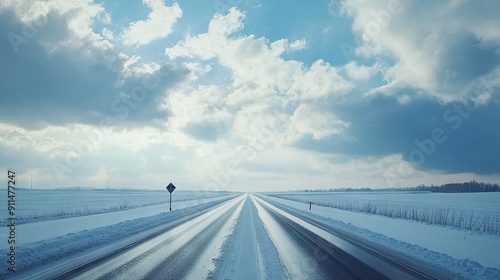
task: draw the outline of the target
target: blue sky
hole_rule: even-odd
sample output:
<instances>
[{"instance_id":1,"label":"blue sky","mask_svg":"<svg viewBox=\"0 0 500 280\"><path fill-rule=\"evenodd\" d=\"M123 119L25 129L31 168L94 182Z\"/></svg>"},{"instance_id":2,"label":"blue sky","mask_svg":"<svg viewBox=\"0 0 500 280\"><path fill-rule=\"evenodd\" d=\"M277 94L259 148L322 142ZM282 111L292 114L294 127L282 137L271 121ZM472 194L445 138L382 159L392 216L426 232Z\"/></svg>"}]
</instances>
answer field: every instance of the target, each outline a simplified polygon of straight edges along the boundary
<instances>
[{"instance_id":1,"label":"blue sky","mask_svg":"<svg viewBox=\"0 0 500 280\"><path fill-rule=\"evenodd\" d=\"M109 178L112 187L159 189L171 182L182 189L259 191L315 188L358 187L384 188L476 180L495 183L500 182L500 123L500 36L497 1L330 0L320 1L272 1L250 0L180 1L95 1L83 0L70 2L54 1L3 1L0 5L0 95L0 167L17 171L21 184L28 185L31 175L37 188L76 186L104 188Z\"/></svg>"}]
</instances>

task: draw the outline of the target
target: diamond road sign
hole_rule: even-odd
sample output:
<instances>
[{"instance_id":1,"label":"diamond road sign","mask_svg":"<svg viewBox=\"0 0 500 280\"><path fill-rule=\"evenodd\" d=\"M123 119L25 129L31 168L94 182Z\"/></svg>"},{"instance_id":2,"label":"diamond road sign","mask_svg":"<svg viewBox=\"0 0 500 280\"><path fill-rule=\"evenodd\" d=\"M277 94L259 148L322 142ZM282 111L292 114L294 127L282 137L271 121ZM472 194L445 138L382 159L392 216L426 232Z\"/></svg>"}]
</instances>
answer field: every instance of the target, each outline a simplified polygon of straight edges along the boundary
<instances>
[{"instance_id":1,"label":"diamond road sign","mask_svg":"<svg viewBox=\"0 0 500 280\"><path fill-rule=\"evenodd\" d=\"M170 193L172 193L176 188L171 182L166 188L169 192Z\"/></svg>"}]
</instances>

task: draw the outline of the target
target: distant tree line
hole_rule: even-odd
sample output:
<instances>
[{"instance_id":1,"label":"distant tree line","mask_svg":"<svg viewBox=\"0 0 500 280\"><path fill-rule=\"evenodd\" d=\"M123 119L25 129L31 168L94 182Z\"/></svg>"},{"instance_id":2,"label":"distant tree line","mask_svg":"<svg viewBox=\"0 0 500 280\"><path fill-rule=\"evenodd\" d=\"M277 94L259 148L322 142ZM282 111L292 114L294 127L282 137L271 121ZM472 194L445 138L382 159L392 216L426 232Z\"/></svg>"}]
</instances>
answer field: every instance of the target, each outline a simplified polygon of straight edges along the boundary
<instances>
[{"instance_id":1,"label":"distant tree line","mask_svg":"<svg viewBox=\"0 0 500 280\"><path fill-rule=\"evenodd\" d=\"M500 186L497 184L484 183L480 183L476 181L469 181L471 182L457 183L450 183L439 186L435 186L433 185L429 186L425 186L421 185L422 186L415 187L415 190L420 191L427 191L441 193L460 193L483 192L500 192Z\"/></svg>"},{"instance_id":2,"label":"distant tree line","mask_svg":"<svg viewBox=\"0 0 500 280\"><path fill-rule=\"evenodd\" d=\"M437 186L435 185L425 186L427 185L421 185L414 187L388 188L376 189L364 187L365 188L341 188L319 189L312 190L308 189L301 191L310 192L323 192L327 191L336 192L367 192L390 191L424 192L447 193L463 193L486 192L500 192L500 186L497 184L485 183L481 183L474 180L469 182L459 183L449 183Z\"/></svg>"}]
</instances>

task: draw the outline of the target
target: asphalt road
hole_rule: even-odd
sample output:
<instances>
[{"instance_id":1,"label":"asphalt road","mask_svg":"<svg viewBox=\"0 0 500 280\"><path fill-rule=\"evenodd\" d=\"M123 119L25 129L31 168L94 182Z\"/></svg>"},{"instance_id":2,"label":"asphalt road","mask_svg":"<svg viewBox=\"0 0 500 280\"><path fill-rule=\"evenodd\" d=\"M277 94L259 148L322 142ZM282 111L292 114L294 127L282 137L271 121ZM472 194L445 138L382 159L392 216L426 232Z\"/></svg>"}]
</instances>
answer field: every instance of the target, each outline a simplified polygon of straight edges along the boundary
<instances>
[{"instance_id":1,"label":"asphalt road","mask_svg":"<svg viewBox=\"0 0 500 280\"><path fill-rule=\"evenodd\" d=\"M270 235L274 235L275 244L280 252L285 266L293 279L454 279L453 275L430 266L426 265L376 244L329 226L303 216L293 215L278 206L266 201L262 198L254 197L258 209L264 222L268 226ZM298 262L296 258L301 258L303 262Z\"/></svg>"},{"instance_id":2,"label":"asphalt road","mask_svg":"<svg viewBox=\"0 0 500 280\"><path fill-rule=\"evenodd\" d=\"M101 256L74 267L59 269L60 273L49 278L58 279L203 279L207 278L218 279L224 278L233 279L282 278L297 279L433 279L452 278L452 276L425 265L372 243L306 217L290 213L262 197L251 195L244 195L224 202L213 208L166 227L131 244L126 244L112 251L103 252Z\"/></svg>"},{"instance_id":3,"label":"asphalt road","mask_svg":"<svg viewBox=\"0 0 500 280\"><path fill-rule=\"evenodd\" d=\"M385 279L384 276L354 257L335 247L330 244L323 238L294 221L282 213L276 208L258 198L253 198L257 206L273 240L275 240L275 244L282 257L284 264L291 278L300 279Z\"/></svg>"},{"instance_id":4,"label":"asphalt road","mask_svg":"<svg viewBox=\"0 0 500 280\"><path fill-rule=\"evenodd\" d=\"M69 272L58 278L63 279L191 279L204 277L203 270L198 267L209 266L212 261L211 257L217 249L213 243L222 242L224 230L228 228L234 219L243 201L243 196L227 202L206 213L188 221L157 236L124 251L118 252L104 259L95 261L88 265Z\"/></svg>"}]
</instances>

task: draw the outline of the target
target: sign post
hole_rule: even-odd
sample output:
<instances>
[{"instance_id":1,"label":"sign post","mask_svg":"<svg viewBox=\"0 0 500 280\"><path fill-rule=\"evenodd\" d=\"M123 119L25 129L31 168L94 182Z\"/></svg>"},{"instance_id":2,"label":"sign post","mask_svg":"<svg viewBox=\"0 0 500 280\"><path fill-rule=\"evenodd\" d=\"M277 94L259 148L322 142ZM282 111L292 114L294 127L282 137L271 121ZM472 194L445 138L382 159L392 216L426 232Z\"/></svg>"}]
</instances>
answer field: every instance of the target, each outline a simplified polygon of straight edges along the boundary
<instances>
[{"instance_id":1,"label":"sign post","mask_svg":"<svg viewBox=\"0 0 500 280\"><path fill-rule=\"evenodd\" d=\"M169 191L170 195L170 212L172 209L172 193L176 188L172 183L168 183L170 184L165 188Z\"/></svg>"}]
</instances>

